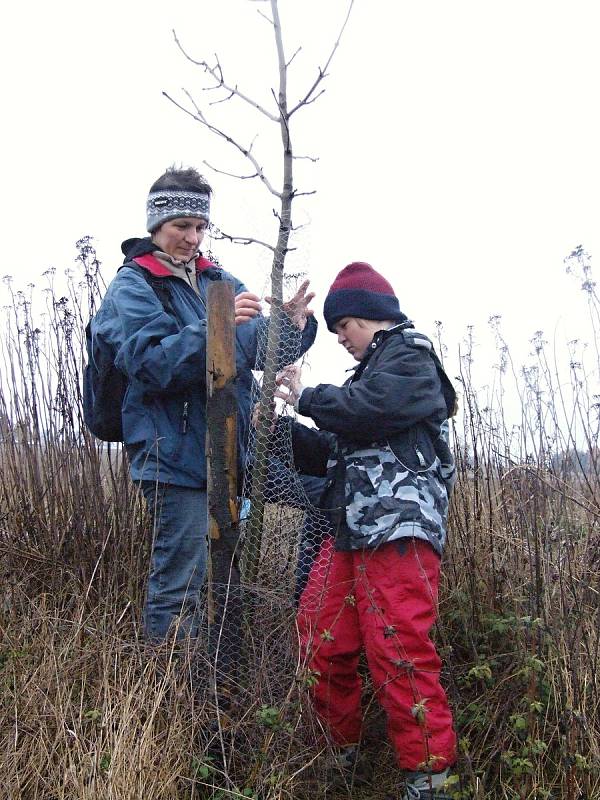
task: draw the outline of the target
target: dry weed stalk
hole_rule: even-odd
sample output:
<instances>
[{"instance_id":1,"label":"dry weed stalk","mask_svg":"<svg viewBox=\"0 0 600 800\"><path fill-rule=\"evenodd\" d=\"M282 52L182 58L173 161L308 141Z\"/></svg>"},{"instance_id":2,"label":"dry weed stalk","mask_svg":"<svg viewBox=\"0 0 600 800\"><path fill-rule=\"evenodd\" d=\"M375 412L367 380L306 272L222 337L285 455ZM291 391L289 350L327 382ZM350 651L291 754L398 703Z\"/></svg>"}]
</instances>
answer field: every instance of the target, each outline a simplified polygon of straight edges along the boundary
<instances>
[{"instance_id":1,"label":"dry weed stalk","mask_svg":"<svg viewBox=\"0 0 600 800\"><path fill-rule=\"evenodd\" d=\"M145 512L127 475L119 449L107 451L80 429L81 328L100 289L97 263L88 239L80 242L82 282L73 281L68 298L58 298L48 289L45 318L38 323L31 296L15 292L5 320L1 366L0 601L0 798L35 800L240 797L296 798L321 796L324 741L306 698L310 678L298 663L292 598L299 512L271 507L260 581L261 626L248 632L246 672L219 727L210 686L198 688L198 678L209 673L201 655L169 646L151 651L139 638L138 626L149 548ZM570 387L557 386L557 368L547 356L541 335L534 338L534 360L524 373L512 372L521 395L522 419L516 427L508 426L503 385L510 381L510 354L494 319L501 364L495 394L484 402L471 377L472 350L462 351L463 411L454 431L460 476L453 504L438 638L445 660L445 679L456 711L461 744L461 783L455 786L456 798L599 798L600 555L597 409L591 388L593 378L573 356ZM378 767L377 787L363 797L385 797L394 782L390 751L379 741L370 745Z\"/></svg>"}]
</instances>

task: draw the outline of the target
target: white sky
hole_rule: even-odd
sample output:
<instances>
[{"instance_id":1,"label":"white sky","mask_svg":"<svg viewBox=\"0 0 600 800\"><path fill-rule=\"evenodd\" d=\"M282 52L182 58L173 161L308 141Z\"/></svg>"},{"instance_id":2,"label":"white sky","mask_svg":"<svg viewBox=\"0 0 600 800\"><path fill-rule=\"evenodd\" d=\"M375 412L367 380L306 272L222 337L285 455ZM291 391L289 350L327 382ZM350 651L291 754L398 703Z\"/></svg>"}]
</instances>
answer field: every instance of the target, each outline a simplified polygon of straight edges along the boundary
<instances>
[{"instance_id":1,"label":"white sky","mask_svg":"<svg viewBox=\"0 0 600 800\"><path fill-rule=\"evenodd\" d=\"M502 314L505 333L521 359L532 332L540 328L560 341L577 337L586 305L575 281L564 274L563 257L580 242L592 253L599 253L598 194L600 183L599 5L596 0L358 0L319 101L298 114L292 136L297 153L319 156L318 165L297 161L299 188L318 192L298 202L295 222L311 222L298 238L290 270L307 270L318 293L317 310L335 274L351 260L368 260L394 283L403 309L423 331L432 334L432 320L444 320L451 350L471 323L483 342L490 314ZM4 12L0 46L3 120L2 131L2 274L12 274L18 284L36 280L49 265L62 269L73 264L75 239L93 234L107 277L121 263L120 240L144 233L146 195L151 182L173 161L198 166L206 159L225 170L247 172L246 164L160 94L164 89L181 99L184 86L203 104L212 97L201 93L202 76L175 47L170 29L175 28L191 56L199 59L218 52L226 77L265 104L277 79L271 29L256 11L270 6L245 0L142 0L11 3ZM288 57L302 44L292 67L290 97L298 97L326 56L346 10L346 0L281 0ZM241 182L205 171L216 190L213 219L223 229L239 235L276 236L271 197L255 182ZM234 109L233 103L209 111L245 145L257 135L256 152L278 180L279 144L262 117ZM220 244L215 248L223 264L259 293L264 291L270 256L257 248L232 248ZM323 325L312 360L315 380L337 380L349 363Z\"/></svg>"}]
</instances>

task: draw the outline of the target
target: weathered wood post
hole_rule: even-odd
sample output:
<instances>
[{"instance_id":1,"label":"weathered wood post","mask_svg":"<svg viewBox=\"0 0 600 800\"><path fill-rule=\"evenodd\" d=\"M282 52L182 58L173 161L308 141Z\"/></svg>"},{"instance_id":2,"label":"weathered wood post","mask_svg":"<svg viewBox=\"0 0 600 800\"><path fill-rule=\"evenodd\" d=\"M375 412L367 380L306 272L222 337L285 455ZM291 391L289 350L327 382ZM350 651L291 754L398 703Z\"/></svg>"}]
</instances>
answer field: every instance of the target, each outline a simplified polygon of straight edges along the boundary
<instances>
[{"instance_id":1,"label":"weathered wood post","mask_svg":"<svg viewBox=\"0 0 600 800\"><path fill-rule=\"evenodd\" d=\"M239 526L237 506L237 414L235 337L234 286L228 281L213 281L209 286L207 301L207 357L206 361L207 409L207 435L206 440L210 562L208 587L209 641L217 675L226 680L234 680L241 649L241 600L237 550L239 537Z\"/></svg>"}]
</instances>

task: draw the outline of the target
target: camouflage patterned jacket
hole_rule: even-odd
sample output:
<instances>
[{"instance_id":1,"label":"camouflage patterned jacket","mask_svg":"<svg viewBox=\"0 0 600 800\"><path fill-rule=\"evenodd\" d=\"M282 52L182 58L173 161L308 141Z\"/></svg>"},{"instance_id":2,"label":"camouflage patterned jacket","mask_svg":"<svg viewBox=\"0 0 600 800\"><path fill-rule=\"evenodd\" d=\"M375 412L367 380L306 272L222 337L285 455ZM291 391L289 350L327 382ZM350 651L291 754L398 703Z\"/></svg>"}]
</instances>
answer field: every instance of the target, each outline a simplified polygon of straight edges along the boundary
<instances>
[{"instance_id":1,"label":"camouflage patterned jacket","mask_svg":"<svg viewBox=\"0 0 600 800\"><path fill-rule=\"evenodd\" d=\"M406 537L426 539L440 554L445 544L449 495L454 481L455 469L447 438L447 420L454 412L456 396L429 339L413 330L410 322L377 333L354 374L342 387L326 384L304 390L299 403L300 413L313 419L320 428L316 430L292 421L292 441L296 467L304 473L327 476L326 487L319 506L327 509L336 532L336 549L343 550L373 548L385 542Z\"/></svg>"}]
</instances>

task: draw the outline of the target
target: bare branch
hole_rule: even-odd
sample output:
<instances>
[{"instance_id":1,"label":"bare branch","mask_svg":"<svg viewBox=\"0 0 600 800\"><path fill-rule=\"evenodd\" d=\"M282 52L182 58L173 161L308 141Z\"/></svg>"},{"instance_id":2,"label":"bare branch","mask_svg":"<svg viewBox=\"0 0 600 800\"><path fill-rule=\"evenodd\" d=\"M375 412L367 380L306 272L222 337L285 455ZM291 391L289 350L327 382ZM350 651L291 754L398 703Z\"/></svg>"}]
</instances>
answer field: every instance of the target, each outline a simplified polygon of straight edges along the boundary
<instances>
[{"instance_id":1,"label":"bare branch","mask_svg":"<svg viewBox=\"0 0 600 800\"><path fill-rule=\"evenodd\" d=\"M251 175L241 175L233 173L228 172L215 167L207 161L203 159L203 163L210 169L215 172L215 173L242 180L251 179L260 177L257 172Z\"/></svg>"},{"instance_id":2,"label":"bare branch","mask_svg":"<svg viewBox=\"0 0 600 800\"><path fill-rule=\"evenodd\" d=\"M269 251L274 252L275 248L271 245L263 241L252 237L232 236L213 226L212 230L213 238L220 240L227 240L233 243L245 245L256 244L267 248Z\"/></svg>"},{"instance_id":3,"label":"bare branch","mask_svg":"<svg viewBox=\"0 0 600 800\"><path fill-rule=\"evenodd\" d=\"M279 120L281 127L285 129L287 138L287 142L288 144L286 149L289 149L290 154L293 159L293 156L291 149L290 142L289 115L286 111L281 105L279 100L273 89L271 89L272 95L278 107L280 112L280 116Z\"/></svg>"},{"instance_id":4,"label":"bare branch","mask_svg":"<svg viewBox=\"0 0 600 800\"><path fill-rule=\"evenodd\" d=\"M219 76L219 80L220 84L223 84L223 80L224 81L222 68L220 64L220 60L217 53L215 53L216 69L218 70Z\"/></svg>"},{"instance_id":5,"label":"bare branch","mask_svg":"<svg viewBox=\"0 0 600 800\"><path fill-rule=\"evenodd\" d=\"M325 93L326 89L322 88L316 95L312 97L308 100L302 103L303 106L307 106L310 105L316 101L321 95ZM290 112L290 116L291 114L293 112Z\"/></svg>"},{"instance_id":6,"label":"bare branch","mask_svg":"<svg viewBox=\"0 0 600 800\"><path fill-rule=\"evenodd\" d=\"M164 97L174 104L178 108L190 116L197 121L202 121L200 114L196 109L196 113L194 113L170 96L167 92L163 91L162 93Z\"/></svg>"},{"instance_id":7,"label":"bare branch","mask_svg":"<svg viewBox=\"0 0 600 800\"><path fill-rule=\"evenodd\" d=\"M204 114L191 95L186 88L182 90L194 108L195 114L178 102L167 93L163 91L163 95L175 105L202 124L213 133L222 138L234 147L252 163L260 180L274 196L281 198L281 193L276 190L265 175L262 167L250 151L226 133L208 121Z\"/></svg>"},{"instance_id":8,"label":"bare branch","mask_svg":"<svg viewBox=\"0 0 600 800\"><path fill-rule=\"evenodd\" d=\"M294 160L309 160L314 163L317 163L320 159L317 157L307 156L303 156L293 155Z\"/></svg>"},{"instance_id":9,"label":"bare branch","mask_svg":"<svg viewBox=\"0 0 600 800\"><path fill-rule=\"evenodd\" d=\"M294 193L294 197L296 197L307 196L316 194L316 190L311 190L313 191L300 192L296 192Z\"/></svg>"},{"instance_id":10,"label":"bare branch","mask_svg":"<svg viewBox=\"0 0 600 800\"><path fill-rule=\"evenodd\" d=\"M195 65L200 67L215 80L216 84L212 89L223 89L251 106L274 122L279 122L278 117L273 114L262 106L257 102L242 92L237 87L232 87L225 83L222 69L218 58L215 54L216 64L213 68L205 61L199 61L192 58L185 50L181 44L174 30L173 35L178 47L186 59Z\"/></svg>"},{"instance_id":11,"label":"bare branch","mask_svg":"<svg viewBox=\"0 0 600 800\"><path fill-rule=\"evenodd\" d=\"M327 75L327 71L338 48L344 31L350 16L354 4L354 0L350 0L347 13L331 52L323 68L319 68L318 75L314 82L305 95L303 99L298 102L290 111L288 116L290 117L298 110L302 107L314 102L317 98L312 96L320 83Z\"/></svg>"},{"instance_id":12,"label":"bare branch","mask_svg":"<svg viewBox=\"0 0 600 800\"><path fill-rule=\"evenodd\" d=\"M261 16L273 27L274 23L272 19L270 18L263 12L259 9L257 9L257 13Z\"/></svg>"},{"instance_id":13,"label":"bare branch","mask_svg":"<svg viewBox=\"0 0 600 800\"><path fill-rule=\"evenodd\" d=\"M234 93L232 92L227 96L225 97L215 101L210 102L209 105L214 105L222 103L227 101L234 97ZM210 90L211 89L207 88L206 91ZM212 87L215 88L217 87Z\"/></svg>"},{"instance_id":14,"label":"bare branch","mask_svg":"<svg viewBox=\"0 0 600 800\"><path fill-rule=\"evenodd\" d=\"M290 68L289 67L292 63L294 59L300 52L302 48L300 45L295 52L286 64L286 68Z\"/></svg>"}]
</instances>

